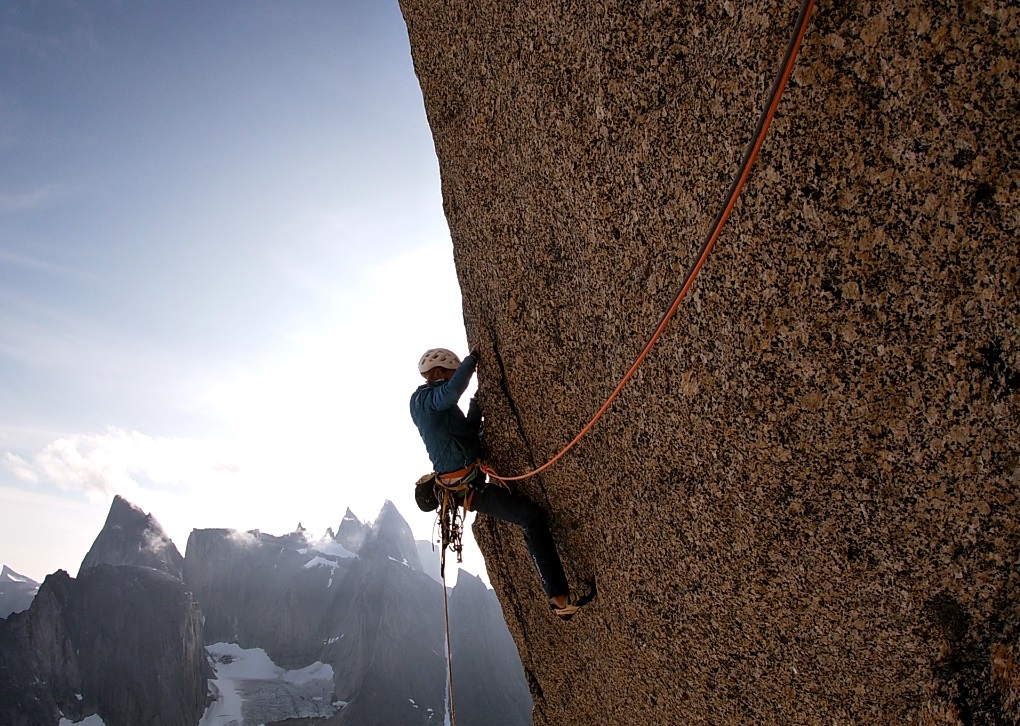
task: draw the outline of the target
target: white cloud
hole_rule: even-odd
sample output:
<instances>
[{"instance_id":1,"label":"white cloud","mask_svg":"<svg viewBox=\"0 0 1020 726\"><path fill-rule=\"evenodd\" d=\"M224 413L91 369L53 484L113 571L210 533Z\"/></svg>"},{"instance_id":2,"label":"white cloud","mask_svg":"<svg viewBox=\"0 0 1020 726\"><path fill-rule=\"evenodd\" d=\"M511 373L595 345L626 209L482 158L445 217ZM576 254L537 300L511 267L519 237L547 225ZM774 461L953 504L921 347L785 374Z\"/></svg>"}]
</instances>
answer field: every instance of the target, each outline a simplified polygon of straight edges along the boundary
<instances>
[{"instance_id":1,"label":"white cloud","mask_svg":"<svg viewBox=\"0 0 1020 726\"><path fill-rule=\"evenodd\" d=\"M39 476L35 469L19 456L10 452L6 452L4 462L8 469L19 479L27 482L34 483L39 481Z\"/></svg>"},{"instance_id":2,"label":"white cloud","mask_svg":"<svg viewBox=\"0 0 1020 726\"><path fill-rule=\"evenodd\" d=\"M169 546L164 536L165 533L151 529L147 529L143 535L145 542L146 549L151 552L160 555L169 548Z\"/></svg>"},{"instance_id":3,"label":"white cloud","mask_svg":"<svg viewBox=\"0 0 1020 726\"><path fill-rule=\"evenodd\" d=\"M143 480L157 487L165 486L196 489L214 479L231 476L234 465L223 460L223 451L209 442L185 439L152 437L136 431L129 432L112 428L103 433L78 435L57 438L27 460L13 453L7 452L5 464L22 481L51 483L66 491L78 491L108 499L115 494L121 494L129 498L139 490Z\"/></svg>"},{"instance_id":4,"label":"white cloud","mask_svg":"<svg viewBox=\"0 0 1020 726\"><path fill-rule=\"evenodd\" d=\"M254 535L248 532L239 530L231 530L228 537L233 544L239 547L246 549L253 547L259 544L259 539Z\"/></svg>"}]
</instances>

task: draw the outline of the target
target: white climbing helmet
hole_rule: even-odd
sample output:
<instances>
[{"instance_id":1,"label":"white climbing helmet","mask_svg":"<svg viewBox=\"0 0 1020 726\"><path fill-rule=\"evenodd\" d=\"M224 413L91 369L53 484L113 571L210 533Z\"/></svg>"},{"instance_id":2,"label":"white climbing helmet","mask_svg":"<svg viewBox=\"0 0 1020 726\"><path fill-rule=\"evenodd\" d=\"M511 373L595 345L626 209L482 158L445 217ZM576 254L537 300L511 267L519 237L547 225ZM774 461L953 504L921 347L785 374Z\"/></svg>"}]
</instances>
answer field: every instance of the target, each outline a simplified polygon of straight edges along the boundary
<instances>
[{"instance_id":1,"label":"white climbing helmet","mask_svg":"<svg viewBox=\"0 0 1020 726\"><path fill-rule=\"evenodd\" d=\"M423 354L419 362L418 367L420 374L424 375L433 368L440 367L450 369L455 369L459 367L461 361L454 353L447 349L443 348L435 348L427 351Z\"/></svg>"}]
</instances>

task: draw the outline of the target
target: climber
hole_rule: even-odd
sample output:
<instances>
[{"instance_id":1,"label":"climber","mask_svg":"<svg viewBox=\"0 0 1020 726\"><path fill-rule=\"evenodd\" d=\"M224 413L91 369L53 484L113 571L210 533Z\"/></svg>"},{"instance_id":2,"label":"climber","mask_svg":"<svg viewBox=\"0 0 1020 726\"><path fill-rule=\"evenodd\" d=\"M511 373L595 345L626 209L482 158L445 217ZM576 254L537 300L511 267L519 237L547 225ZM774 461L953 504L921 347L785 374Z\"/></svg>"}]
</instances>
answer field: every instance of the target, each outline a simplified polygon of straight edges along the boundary
<instances>
[{"instance_id":1,"label":"climber","mask_svg":"<svg viewBox=\"0 0 1020 726\"><path fill-rule=\"evenodd\" d=\"M482 454L481 430L482 417L476 396L471 399L466 416L457 404L465 391L475 370L479 355L476 348L461 362L455 354L445 348L429 349L419 360L418 370L426 380L413 394L410 401L411 416L423 440L437 476L439 486L456 489L457 503L483 514L520 526L552 611L559 619L568 620L595 597L594 583L575 589L570 589L543 511L531 501L489 481L478 465Z\"/></svg>"}]
</instances>

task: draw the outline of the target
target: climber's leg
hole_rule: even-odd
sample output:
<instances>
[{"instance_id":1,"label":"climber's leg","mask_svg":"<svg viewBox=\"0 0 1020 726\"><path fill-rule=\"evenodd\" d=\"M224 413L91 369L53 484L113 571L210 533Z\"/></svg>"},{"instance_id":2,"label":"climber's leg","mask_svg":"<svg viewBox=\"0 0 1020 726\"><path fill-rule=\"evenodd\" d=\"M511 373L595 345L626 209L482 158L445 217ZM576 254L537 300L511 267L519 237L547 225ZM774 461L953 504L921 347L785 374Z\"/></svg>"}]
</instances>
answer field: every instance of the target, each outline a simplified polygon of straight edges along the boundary
<instances>
[{"instance_id":1,"label":"climber's leg","mask_svg":"<svg viewBox=\"0 0 1020 726\"><path fill-rule=\"evenodd\" d=\"M546 595L550 598L566 595L569 591L566 577L551 534L544 511L528 499L514 494L491 482L475 492L471 505L473 510L522 527L526 545L534 563Z\"/></svg>"}]
</instances>

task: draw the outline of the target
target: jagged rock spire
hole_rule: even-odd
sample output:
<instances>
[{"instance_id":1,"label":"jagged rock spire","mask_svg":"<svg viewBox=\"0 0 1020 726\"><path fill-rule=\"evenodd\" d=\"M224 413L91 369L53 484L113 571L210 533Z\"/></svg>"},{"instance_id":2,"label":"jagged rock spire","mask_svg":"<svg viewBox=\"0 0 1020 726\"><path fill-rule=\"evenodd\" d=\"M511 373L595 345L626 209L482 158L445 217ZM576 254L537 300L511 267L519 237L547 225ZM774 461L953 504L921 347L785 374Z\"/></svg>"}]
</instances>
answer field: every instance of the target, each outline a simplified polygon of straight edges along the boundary
<instances>
[{"instance_id":1,"label":"jagged rock spire","mask_svg":"<svg viewBox=\"0 0 1020 726\"><path fill-rule=\"evenodd\" d=\"M183 558L160 524L151 514L147 514L118 494L113 500L106 522L83 561L79 569L79 576L88 569L100 564L119 565L139 565L160 570L180 579L182 575Z\"/></svg>"},{"instance_id":2,"label":"jagged rock spire","mask_svg":"<svg viewBox=\"0 0 1020 726\"><path fill-rule=\"evenodd\" d=\"M335 539L345 548L354 553L358 553L365 539L368 529L367 525L363 524L348 507L344 516L339 526Z\"/></svg>"},{"instance_id":3,"label":"jagged rock spire","mask_svg":"<svg viewBox=\"0 0 1020 726\"><path fill-rule=\"evenodd\" d=\"M360 553L363 556L381 555L391 558L416 570L422 570L422 563L410 527L391 501L387 500L367 534Z\"/></svg>"}]
</instances>

